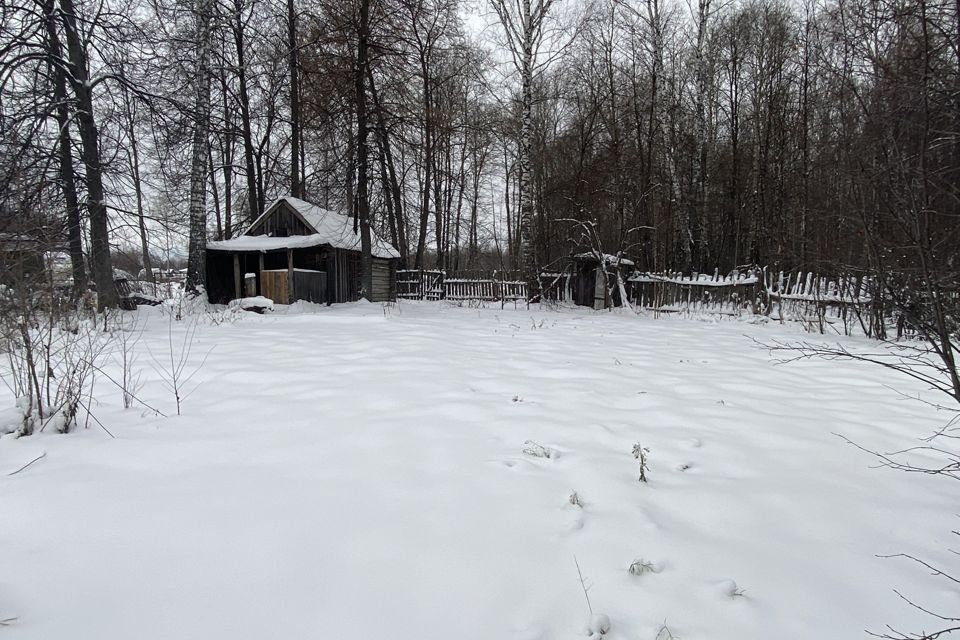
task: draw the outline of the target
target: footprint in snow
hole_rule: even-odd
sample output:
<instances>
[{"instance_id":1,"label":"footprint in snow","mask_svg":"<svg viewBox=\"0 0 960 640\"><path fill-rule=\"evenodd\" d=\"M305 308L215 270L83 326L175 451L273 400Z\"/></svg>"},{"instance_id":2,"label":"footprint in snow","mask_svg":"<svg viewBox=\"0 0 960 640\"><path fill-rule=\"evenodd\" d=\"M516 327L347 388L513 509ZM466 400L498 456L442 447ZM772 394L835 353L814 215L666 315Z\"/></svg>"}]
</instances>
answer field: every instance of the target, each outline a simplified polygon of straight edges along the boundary
<instances>
[{"instance_id":1,"label":"footprint in snow","mask_svg":"<svg viewBox=\"0 0 960 640\"><path fill-rule=\"evenodd\" d=\"M532 625L527 627L518 627L514 628L512 636L515 640L542 640L546 635L543 627L536 625Z\"/></svg>"},{"instance_id":2,"label":"footprint in snow","mask_svg":"<svg viewBox=\"0 0 960 640\"><path fill-rule=\"evenodd\" d=\"M691 438L685 441L688 447L693 448L700 448L702 445L702 441L698 438Z\"/></svg>"},{"instance_id":3,"label":"footprint in snow","mask_svg":"<svg viewBox=\"0 0 960 640\"><path fill-rule=\"evenodd\" d=\"M582 500L576 491L572 491L563 507L564 512L572 516L568 523L568 529L574 531L582 529L584 525L584 517L583 504Z\"/></svg>"}]
</instances>

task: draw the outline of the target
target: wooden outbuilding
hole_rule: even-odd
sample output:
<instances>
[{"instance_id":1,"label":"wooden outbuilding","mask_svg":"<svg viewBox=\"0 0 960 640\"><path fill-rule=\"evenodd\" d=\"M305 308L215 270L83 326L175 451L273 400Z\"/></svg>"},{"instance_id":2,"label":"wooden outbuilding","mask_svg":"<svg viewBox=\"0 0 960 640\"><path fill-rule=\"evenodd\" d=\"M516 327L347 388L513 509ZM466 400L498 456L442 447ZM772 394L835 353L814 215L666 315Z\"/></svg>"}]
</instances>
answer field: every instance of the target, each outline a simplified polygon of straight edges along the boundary
<instances>
[{"instance_id":1,"label":"wooden outbuilding","mask_svg":"<svg viewBox=\"0 0 960 640\"><path fill-rule=\"evenodd\" d=\"M634 262L623 256L589 252L572 256L570 270L570 297L577 305L591 307L598 310L622 305L621 295L618 279L628 288L628 279L634 268Z\"/></svg>"},{"instance_id":2,"label":"wooden outbuilding","mask_svg":"<svg viewBox=\"0 0 960 640\"><path fill-rule=\"evenodd\" d=\"M208 243L206 257L207 292L211 302L224 303L232 299L262 295L282 305L299 300L321 303L347 302L359 300L361 287L360 234L355 232L353 219L290 196L277 199L241 236L228 240ZM396 300L396 268L400 253L371 230L373 265L373 286L368 298L372 301Z\"/></svg>"},{"instance_id":3,"label":"wooden outbuilding","mask_svg":"<svg viewBox=\"0 0 960 640\"><path fill-rule=\"evenodd\" d=\"M45 284L46 278L46 263L44 255L44 244L39 238L23 233L1 232L0 237L0 284L13 285L30 283L39 284Z\"/></svg>"}]
</instances>

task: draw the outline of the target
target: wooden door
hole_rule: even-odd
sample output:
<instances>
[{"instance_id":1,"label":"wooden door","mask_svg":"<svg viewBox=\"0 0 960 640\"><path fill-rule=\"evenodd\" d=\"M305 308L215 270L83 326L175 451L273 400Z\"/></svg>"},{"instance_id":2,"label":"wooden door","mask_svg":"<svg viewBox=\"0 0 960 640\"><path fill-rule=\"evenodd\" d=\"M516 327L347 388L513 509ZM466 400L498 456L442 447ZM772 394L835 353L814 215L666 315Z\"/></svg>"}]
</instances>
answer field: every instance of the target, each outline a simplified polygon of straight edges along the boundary
<instances>
[{"instance_id":1,"label":"wooden door","mask_svg":"<svg viewBox=\"0 0 960 640\"><path fill-rule=\"evenodd\" d=\"M288 277L288 269L280 270L267 270L261 271L261 279L262 295L273 300L275 303L284 304L289 304Z\"/></svg>"},{"instance_id":2,"label":"wooden door","mask_svg":"<svg viewBox=\"0 0 960 640\"><path fill-rule=\"evenodd\" d=\"M595 281L593 295L593 308L596 310L601 310L606 308L606 275L603 270L604 269L598 267L595 272Z\"/></svg>"}]
</instances>

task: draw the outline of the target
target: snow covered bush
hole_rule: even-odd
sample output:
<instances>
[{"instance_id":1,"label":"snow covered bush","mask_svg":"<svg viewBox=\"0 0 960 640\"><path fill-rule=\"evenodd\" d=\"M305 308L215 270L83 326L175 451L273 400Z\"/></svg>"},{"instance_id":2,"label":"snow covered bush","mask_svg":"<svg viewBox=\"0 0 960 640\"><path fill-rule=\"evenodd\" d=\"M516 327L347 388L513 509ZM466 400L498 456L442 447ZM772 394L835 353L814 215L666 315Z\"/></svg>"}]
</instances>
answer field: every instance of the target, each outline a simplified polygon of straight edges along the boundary
<instances>
[{"instance_id":1,"label":"snow covered bush","mask_svg":"<svg viewBox=\"0 0 960 640\"><path fill-rule=\"evenodd\" d=\"M52 290L26 293L5 289L0 300L0 350L4 357L0 378L14 396L19 417L17 425L0 425L0 430L22 436L49 429L65 433L76 426L82 409L89 414L90 397L94 376L104 358L110 335L98 329L98 318L74 307Z\"/></svg>"},{"instance_id":2,"label":"snow covered bush","mask_svg":"<svg viewBox=\"0 0 960 640\"><path fill-rule=\"evenodd\" d=\"M639 481L646 483L647 479L646 474L649 469L647 463L647 457L650 451L648 447L644 447L639 443L635 443L633 447L632 454L639 464Z\"/></svg>"},{"instance_id":3,"label":"snow covered bush","mask_svg":"<svg viewBox=\"0 0 960 640\"><path fill-rule=\"evenodd\" d=\"M740 588L735 580L729 579L720 581L716 585L717 592L724 596L731 598L742 597L745 595L745 589Z\"/></svg>"},{"instance_id":4,"label":"snow covered bush","mask_svg":"<svg viewBox=\"0 0 960 640\"><path fill-rule=\"evenodd\" d=\"M550 459L557 457L557 452L532 440L527 440L524 444L525 446L522 451L525 454L534 457Z\"/></svg>"},{"instance_id":5,"label":"snow covered bush","mask_svg":"<svg viewBox=\"0 0 960 640\"><path fill-rule=\"evenodd\" d=\"M635 576L640 576L646 573L659 573L662 569L660 564L640 557L632 562L628 569L629 574Z\"/></svg>"},{"instance_id":6,"label":"snow covered bush","mask_svg":"<svg viewBox=\"0 0 960 640\"><path fill-rule=\"evenodd\" d=\"M610 629L610 618L605 614L591 614L587 626L587 635L591 638L598 638L606 634Z\"/></svg>"}]
</instances>

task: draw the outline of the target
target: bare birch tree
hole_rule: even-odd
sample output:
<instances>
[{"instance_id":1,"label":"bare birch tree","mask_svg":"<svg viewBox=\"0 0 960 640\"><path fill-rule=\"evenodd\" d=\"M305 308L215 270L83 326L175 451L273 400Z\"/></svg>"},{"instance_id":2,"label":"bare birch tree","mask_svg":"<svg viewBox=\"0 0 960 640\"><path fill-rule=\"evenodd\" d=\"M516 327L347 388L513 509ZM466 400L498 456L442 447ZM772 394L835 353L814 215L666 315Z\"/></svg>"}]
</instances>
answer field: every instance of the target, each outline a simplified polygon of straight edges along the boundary
<instances>
[{"instance_id":1,"label":"bare birch tree","mask_svg":"<svg viewBox=\"0 0 960 640\"><path fill-rule=\"evenodd\" d=\"M212 0L197 0L196 11L196 65L193 79L195 92L193 114L192 160L190 183L189 225L187 287L189 291L196 293L205 283L205 259L207 234L206 209L206 187L211 103L210 99L211 79L212 18L213 6Z\"/></svg>"},{"instance_id":2,"label":"bare birch tree","mask_svg":"<svg viewBox=\"0 0 960 640\"><path fill-rule=\"evenodd\" d=\"M543 40L545 20L555 0L491 0L505 34L515 67L520 76L521 86L521 115L517 176L519 191L520 268L527 283L529 301L539 300L539 279L534 234L535 195L531 185L531 161L534 131L533 126L533 85L537 55Z\"/></svg>"}]
</instances>

